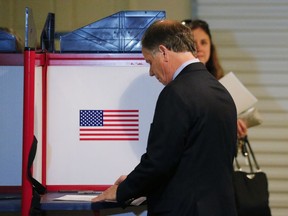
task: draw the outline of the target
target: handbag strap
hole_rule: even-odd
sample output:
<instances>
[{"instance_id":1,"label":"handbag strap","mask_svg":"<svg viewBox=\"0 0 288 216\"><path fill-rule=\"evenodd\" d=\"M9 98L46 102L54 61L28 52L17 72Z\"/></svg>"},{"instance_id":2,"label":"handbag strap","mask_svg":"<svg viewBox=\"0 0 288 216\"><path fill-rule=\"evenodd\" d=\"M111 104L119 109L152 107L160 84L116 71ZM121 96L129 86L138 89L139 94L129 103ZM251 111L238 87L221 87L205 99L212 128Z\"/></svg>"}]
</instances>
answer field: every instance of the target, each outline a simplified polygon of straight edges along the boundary
<instances>
[{"instance_id":1,"label":"handbag strap","mask_svg":"<svg viewBox=\"0 0 288 216\"><path fill-rule=\"evenodd\" d=\"M257 171L261 171L260 167L257 161L253 150L250 144L249 140L247 136L245 136L244 139L245 143L249 150L248 156L249 158L249 152L250 154L251 155L255 166L257 170ZM251 161L250 159L250 163L251 165Z\"/></svg>"},{"instance_id":2,"label":"handbag strap","mask_svg":"<svg viewBox=\"0 0 288 216\"><path fill-rule=\"evenodd\" d=\"M242 154L247 160L250 170L251 173L255 172L254 171L254 165L255 167L257 172L260 172L261 170L259 165L256 159L255 155L251 146L249 140L247 136L245 136L245 137L238 140L238 149L237 153L235 157L235 162L237 169L241 171L242 169L237 159L239 149L241 149ZM251 158L252 156L252 160Z\"/></svg>"}]
</instances>

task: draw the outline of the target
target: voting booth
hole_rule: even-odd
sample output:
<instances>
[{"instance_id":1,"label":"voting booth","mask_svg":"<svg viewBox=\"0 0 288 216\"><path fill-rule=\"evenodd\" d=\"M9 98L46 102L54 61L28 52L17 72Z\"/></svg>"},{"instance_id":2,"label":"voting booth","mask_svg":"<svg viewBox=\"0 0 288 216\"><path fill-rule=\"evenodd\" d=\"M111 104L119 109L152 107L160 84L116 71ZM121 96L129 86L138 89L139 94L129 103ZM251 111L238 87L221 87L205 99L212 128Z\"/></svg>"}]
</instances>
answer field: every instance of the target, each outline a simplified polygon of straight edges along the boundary
<instances>
[{"instance_id":1,"label":"voting booth","mask_svg":"<svg viewBox=\"0 0 288 216\"><path fill-rule=\"evenodd\" d=\"M8 64L9 76L18 73L16 83L21 84L17 86L17 110L10 110L15 113L19 112L17 118L19 123L23 118L23 123L16 129L19 136L4 138L6 140L15 138L17 143L18 161L14 170L18 174L22 172L22 176L11 176L16 180L9 185L5 179L0 184L1 189L16 186L22 192L21 207L22 215L28 215L32 197L32 188L31 181L27 176L27 170L33 172L33 177L40 182L47 188L47 192L57 192L67 190L104 190L115 182L120 175L127 174L140 162L140 158L146 149L148 134L158 96L164 86L155 79L149 76L149 66L145 61L141 53L141 38L147 27L156 20L165 18L165 11L122 11L60 37L60 51L54 50L55 18L54 14L49 13L41 35L41 50L36 49L36 34L33 15L31 9L26 8L25 15L25 52L20 54L1 53L0 68L1 77L6 74ZM38 140L36 155L33 162L33 169L29 167L34 138ZM77 206L77 210L99 208L82 204ZM42 203L41 208L51 208L51 203ZM10 97L1 92L1 97ZM9 146L9 151L13 153L13 147ZM14 210L19 210L19 202ZM78 36L82 38L80 42Z\"/></svg>"},{"instance_id":2,"label":"voting booth","mask_svg":"<svg viewBox=\"0 0 288 216\"><path fill-rule=\"evenodd\" d=\"M157 20L165 18L165 11L121 11L66 34L60 37L60 53L46 53L45 71L43 73L44 87L42 97L44 111L42 119L44 137L42 145L42 181L48 190L57 191L64 189L86 189L103 190L113 183L120 175L127 174L139 163L141 156L145 151L149 128L152 121L156 100L163 86L155 79L149 77L149 66L145 61L141 53L141 38L148 26ZM51 25L48 19L45 24Z\"/></svg>"},{"instance_id":3,"label":"voting booth","mask_svg":"<svg viewBox=\"0 0 288 216\"><path fill-rule=\"evenodd\" d=\"M30 207L32 192L31 182L27 178L28 159L32 146L33 136L38 140L37 152L33 164L33 176L46 187L48 192L57 192L63 190L104 190L112 184L120 175L129 173L139 162L141 156L145 151L149 128L152 121L155 105L158 95L163 87L157 80L149 76L149 65L145 62L141 52L141 38L147 27L156 20L165 18L165 11L123 11L119 12L64 35L60 39L60 52L54 50L55 30L55 17L53 13L48 14L40 39L41 50L36 50L37 35L32 10L26 7L25 14L25 53L16 54L16 43L15 36L2 31L0 35L1 53L0 65L1 99L3 103L1 107L1 118L0 129L4 132L1 138L1 165L1 175L0 186L1 192L12 192L22 193L22 200L5 201L1 207L5 211L22 211L22 215L27 215ZM85 209L90 209L91 205L81 206Z\"/></svg>"}]
</instances>

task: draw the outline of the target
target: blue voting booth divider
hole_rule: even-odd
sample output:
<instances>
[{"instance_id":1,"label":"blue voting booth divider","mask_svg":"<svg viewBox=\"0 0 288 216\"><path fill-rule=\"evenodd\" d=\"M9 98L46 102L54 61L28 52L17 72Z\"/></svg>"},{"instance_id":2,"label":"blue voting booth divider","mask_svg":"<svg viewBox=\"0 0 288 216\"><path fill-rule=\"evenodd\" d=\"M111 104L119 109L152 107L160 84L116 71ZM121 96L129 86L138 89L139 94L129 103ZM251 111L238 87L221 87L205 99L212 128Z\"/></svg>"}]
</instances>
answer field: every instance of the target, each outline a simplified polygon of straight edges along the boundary
<instances>
[{"instance_id":1,"label":"blue voting booth divider","mask_svg":"<svg viewBox=\"0 0 288 216\"><path fill-rule=\"evenodd\" d=\"M17 45L16 36L11 33L7 32L4 28L2 30L0 27L0 53L9 52L17 52Z\"/></svg>"},{"instance_id":2,"label":"blue voting booth divider","mask_svg":"<svg viewBox=\"0 0 288 216\"><path fill-rule=\"evenodd\" d=\"M164 11L121 11L78 29L60 37L60 50L62 53L67 52L76 52L87 53L91 52L96 53L141 53L141 39L143 34L149 25L157 20L164 19L166 15Z\"/></svg>"},{"instance_id":3,"label":"blue voting booth divider","mask_svg":"<svg viewBox=\"0 0 288 216\"><path fill-rule=\"evenodd\" d=\"M141 49L140 43L141 37L147 27L155 20L165 18L165 11L126 11L115 14L63 36L60 41L61 49L58 54L54 49L54 14L48 14L41 36L41 44L42 52L36 52L36 34L32 9L26 8L25 19L25 49L24 54L18 54L2 53L0 60L0 82L6 83L0 87L6 89L0 92L1 103L6 101L4 108L0 111L4 121L0 123L0 129L8 132L1 138L1 153L8 154L0 160L12 159L9 169L14 170L7 176L7 169L2 166L0 170L5 178L0 179L0 188L9 190L15 187L22 192L21 207L22 216L28 216L32 197L32 186L27 176L28 158L34 136L36 133L40 150L36 156L42 158L34 163L37 178L52 192L60 190L105 190L123 171L128 172L137 162L145 148L147 135L155 103L162 86L152 79L148 81L148 66L140 53ZM138 132L137 139L124 141L116 140L120 144L116 146L114 141L98 141L92 140L83 142L80 138L79 115L80 110L100 109L125 110L128 106L129 110L138 111ZM69 134L76 132L73 140L57 140L59 130L54 130L54 124L62 126L59 117L63 115L67 118L76 118L74 127L67 127L64 133ZM92 151L109 153L113 148L121 150L117 152L120 156L115 155L116 161L106 165L107 169L102 169L106 158L94 157ZM91 157L91 161L84 161L78 166L68 167L73 157L67 162L63 156L63 152L59 152L61 148L65 151L70 148L70 155L85 159ZM67 78L85 92L85 97L80 93L65 96L74 87L63 85ZM53 200L43 199L42 210L53 210ZM87 166L95 160L97 173L101 178L92 175L91 169L96 167ZM99 89L92 89L93 83L87 84L90 78L98 80ZM70 46L71 41L75 44L77 37L82 37L81 46ZM74 175L72 171L62 177L61 172L66 172L77 167L79 173ZM99 93L96 98L92 98L94 92L99 92L107 86L105 95ZM94 206L91 210L95 211L95 216L101 208L108 206ZM59 100L63 102L60 112L56 111ZM81 103L73 107L74 102L73 97ZM75 209L80 210L79 203L74 203ZM83 79L82 88L78 82ZM66 102L73 109L64 106ZM90 36L97 35L91 41ZM114 103L108 100L113 97ZM94 102L101 101L102 105ZM65 165L57 166L57 163ZM58 204L57 210L61 210ZM41 88L37 87L40 82ZM37 172L40 167L41 173ZM130 164L127 168L125 164ZM119 163L120 158L123 162ZM39 108L37 104L41 104ZM40 115L36 113L40 111Z\"/></svg>"}]
</instances>

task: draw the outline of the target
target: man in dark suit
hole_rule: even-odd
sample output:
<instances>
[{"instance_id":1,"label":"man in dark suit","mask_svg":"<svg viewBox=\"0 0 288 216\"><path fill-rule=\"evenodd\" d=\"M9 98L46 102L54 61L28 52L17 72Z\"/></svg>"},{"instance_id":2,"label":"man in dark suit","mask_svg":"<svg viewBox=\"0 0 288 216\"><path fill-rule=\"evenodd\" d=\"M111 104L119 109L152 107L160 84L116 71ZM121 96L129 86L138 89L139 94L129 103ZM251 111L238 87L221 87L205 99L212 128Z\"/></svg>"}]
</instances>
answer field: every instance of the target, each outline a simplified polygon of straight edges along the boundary
<instances>
[{"instance_id":1,"label":"man in dark suit","mask_svg":"<svg viewBox=\"0 0 288 216\"><path fill-rule=\"evenodd\" d=\"M142 40L142 52L146 61L150 66L150 75L155 77L165 86L159 96L149 134L146 153L141 157L141 161L129 175L120 177L113 185L92 201L116 200L124 206L136 198L143 196L147 196L147 203L148 215L195 216L236 216L232 182L233 162L235 151L237 135L237 118L235 105L228 91L210 74L202 63L196 57L196 51L191 30L176 21L163 20L154 22L146 31Z\"/></svg>"}]
</instances>

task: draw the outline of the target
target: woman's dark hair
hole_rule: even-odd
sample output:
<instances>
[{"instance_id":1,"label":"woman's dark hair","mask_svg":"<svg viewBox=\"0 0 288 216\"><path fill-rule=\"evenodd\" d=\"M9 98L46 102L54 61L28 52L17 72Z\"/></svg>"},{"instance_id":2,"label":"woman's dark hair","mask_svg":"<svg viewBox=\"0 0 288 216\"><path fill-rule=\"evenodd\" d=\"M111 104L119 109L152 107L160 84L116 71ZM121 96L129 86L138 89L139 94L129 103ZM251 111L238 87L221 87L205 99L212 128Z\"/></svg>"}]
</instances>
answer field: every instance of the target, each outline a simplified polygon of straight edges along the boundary
<instances>
[{"instance_id":1,"label":"woman's dark hair","mask_svg":"<svg viewBox=\"0 0 288 216\"><path fill-rule=\"evenodd\" d=\"M212 37L208 23L203 20L198 19L194 20L188 19L186 19L181 21L182 24L190 28L192 31L196 29L200 28L209 36L211 43L210 52L210 56L206 64L206 66L209 72L218 79L219 79L224 76L224 72L222 67L220 64L217 53L216 48L213 42Z\"/></svg>"}]
</instances>

